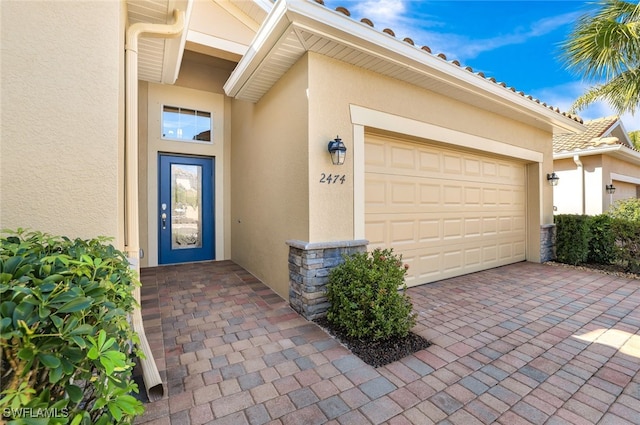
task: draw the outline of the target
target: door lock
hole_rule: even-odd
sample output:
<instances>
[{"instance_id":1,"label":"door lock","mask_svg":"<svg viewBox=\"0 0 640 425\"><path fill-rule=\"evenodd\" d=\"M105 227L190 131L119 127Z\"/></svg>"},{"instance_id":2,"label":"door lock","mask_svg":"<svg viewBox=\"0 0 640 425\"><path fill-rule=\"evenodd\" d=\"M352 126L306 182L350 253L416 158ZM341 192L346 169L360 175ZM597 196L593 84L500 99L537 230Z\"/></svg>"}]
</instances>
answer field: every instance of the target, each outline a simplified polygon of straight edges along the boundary
<instances>
[{"instance_id":1,"label":"door lock","mask_svg":"<svg viewBox=\"0 0 640 425\"><path fill-rule=\"evenodd\" d=\"M165 230L166 228L166 224L167 214L163 212L161 215L162 225L162 229Z\"/></svg>"}]
</instances>

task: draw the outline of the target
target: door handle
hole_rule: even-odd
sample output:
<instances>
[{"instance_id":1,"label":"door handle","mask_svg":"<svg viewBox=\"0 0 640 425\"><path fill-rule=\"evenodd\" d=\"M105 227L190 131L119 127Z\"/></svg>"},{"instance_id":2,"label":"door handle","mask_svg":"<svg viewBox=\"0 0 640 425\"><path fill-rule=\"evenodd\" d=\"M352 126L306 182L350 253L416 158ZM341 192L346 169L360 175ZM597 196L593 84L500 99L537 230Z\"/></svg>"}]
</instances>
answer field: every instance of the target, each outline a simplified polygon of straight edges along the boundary
<instances>
[{"instance_id":1,"label":"door handle","mask_svg":"<svg viewBox=\"0 0 640 425\"><path fill-rule=\"evenodd\" d=\"M167 214L163 212L161 215L162 225L162 229L165 230L166 228L166 224Z\"/></svg>"}]
</instances>

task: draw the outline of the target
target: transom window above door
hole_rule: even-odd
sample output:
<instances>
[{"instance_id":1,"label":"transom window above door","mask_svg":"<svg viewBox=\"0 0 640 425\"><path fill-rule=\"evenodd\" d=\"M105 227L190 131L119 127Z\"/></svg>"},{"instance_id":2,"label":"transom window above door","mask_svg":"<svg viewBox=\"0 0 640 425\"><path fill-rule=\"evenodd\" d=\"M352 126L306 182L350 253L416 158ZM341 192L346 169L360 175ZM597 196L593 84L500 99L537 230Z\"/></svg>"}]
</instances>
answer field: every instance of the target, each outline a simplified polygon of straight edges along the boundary
<instances>
[{"instance_id":1,"label":"transom window above door","mask_svg":"<svg viewBox=\"0 0 640 425\"><path fill-rule=\"evenodd\" d=\"M211 132L212 126L211 113L197 110L166 105L163 105L162 120L162 138L169 140L190 141L211 142Z\"/></svg>"}]
</instances>

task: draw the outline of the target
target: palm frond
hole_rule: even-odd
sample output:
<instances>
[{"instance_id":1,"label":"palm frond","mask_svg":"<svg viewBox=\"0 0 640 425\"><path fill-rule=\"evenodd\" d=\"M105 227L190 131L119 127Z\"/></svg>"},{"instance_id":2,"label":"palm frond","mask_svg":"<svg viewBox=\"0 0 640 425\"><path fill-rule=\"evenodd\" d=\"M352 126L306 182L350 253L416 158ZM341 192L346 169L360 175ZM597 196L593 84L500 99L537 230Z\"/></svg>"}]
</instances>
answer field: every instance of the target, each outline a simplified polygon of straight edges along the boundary
<instances>
[{"instance_id":1,"label":"palm frond","mask_svg":"<svg viewBox=\"0 0 640 425\"><path fill-rule=\"evenodd\" d=\"M584 109L595 102L601 100L606 102L620 115L629 112L633 115L640 107L640 68L622 73L607 83L594 86L576 100L571 107L571 111L574 112Z\"/></svg>"},{"instance_id":2,"label":"palm frond","mask_svg":"<svg viewBox=\"0 0 640 425\"><path fill-rule=\"evenodd\" d=\"M600 3L601 9L596 13L582 16L566 42L561 45L564 52L563 59L566 67L591 80L610 79L622 72L640 66L640 5L620 0L607 0Z\"/></svg>"},{"instance_id":3,"label":"palm frond","mask_svg":"<svg viewBox=\"0 0 640 425\"><path fill-rule=\"evenodd\" d=\"M563 58L565 66L596 85L576 100L572 106L573 111L580 110L599 100L604 100L612 106L619 115L629 111L633 113L639 108L640 100L640 2L632 2L621 0L604 0L597 3L599 8L596 12L582 16L567 40L562 45L564 53Z\"/></svg>"}]
</instances>

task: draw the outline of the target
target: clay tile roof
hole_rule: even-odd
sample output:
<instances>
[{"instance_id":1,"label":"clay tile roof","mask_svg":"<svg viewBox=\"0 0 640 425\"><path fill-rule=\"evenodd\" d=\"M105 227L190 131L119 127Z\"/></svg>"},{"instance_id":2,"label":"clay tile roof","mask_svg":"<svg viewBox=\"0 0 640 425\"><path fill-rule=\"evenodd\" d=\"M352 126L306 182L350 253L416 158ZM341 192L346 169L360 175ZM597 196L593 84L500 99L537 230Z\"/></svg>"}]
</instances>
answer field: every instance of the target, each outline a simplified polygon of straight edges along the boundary
<instances>
[{"instance_id":1,"label":"clay tile roof","mask_svg":"<svg viewBox=\"0 0 640 425\"><path fill-rule=\"evenodd\" d=\"M370 19L366 18L363 18L359 21L366 24L372 27L374 27L374 25L372 21Z\"/></svg>"},{"instance_id":2,"label":"clay tile roof","mask_svg":"<svg viewBox=\"0 0 640 425\"><path fill-rule=\"evenodd\" d=\"M351 16L351 15L348 9L344 7L340 6L335 9L335 10L344 14L347 16Z\"/></svg>"},{"instance_id":3,"label":"clay tile roof","mask_svg":"<svg viewBox=\"0 0 640 425\"><path fill-rule=\"evenodd\" d=\"M584 122L586 129L583 133L575 134L561 134L553 137L553 148L554 152L566 152L584 150L590 148L594 148L603 144L619 143L609 138L601 139L607 132L619 119L617 116L612 116Z\"/></svg>"},{"instance_id":4,"label":"clay tile roof","mask_svg":"<svg viewBox=\"0 0 640 425\"><path fill-rule=\"evenodd\" d=\"M490 81L527 99L531 100L534 99L521 91L517 91L514 87L507 87L506 83L501 83L492 77L487 78L484 73L478 71L475 75ZM549 105L549 109L550 109L579 123L583 123L583 119L576 115L560 112L558 108ZM344 7L340 6L335 9L347 16L351 16L349 10ZM373 28L374 26L373 22L367 18L363 18L359 21ZM386 28L381 31L394 37L395 37L395 33L391 28ZM420 49L432 55L431 49L427 46L422 46ZM402 40L408 44L415 45L412 39L407 37ZM442 53L440 53L436 56L442 59L447 60L446 56ZM460 62L454 59L451 63L457 66L461 67ZM475 73L471 67L464 67L465 70L473 74ZM324 0L314 0L318 3L324 6ZM535 99L535 102L541 103L539 100ZM545 102L541 105L547 106Z\"/></svg>"}]
</instances>

